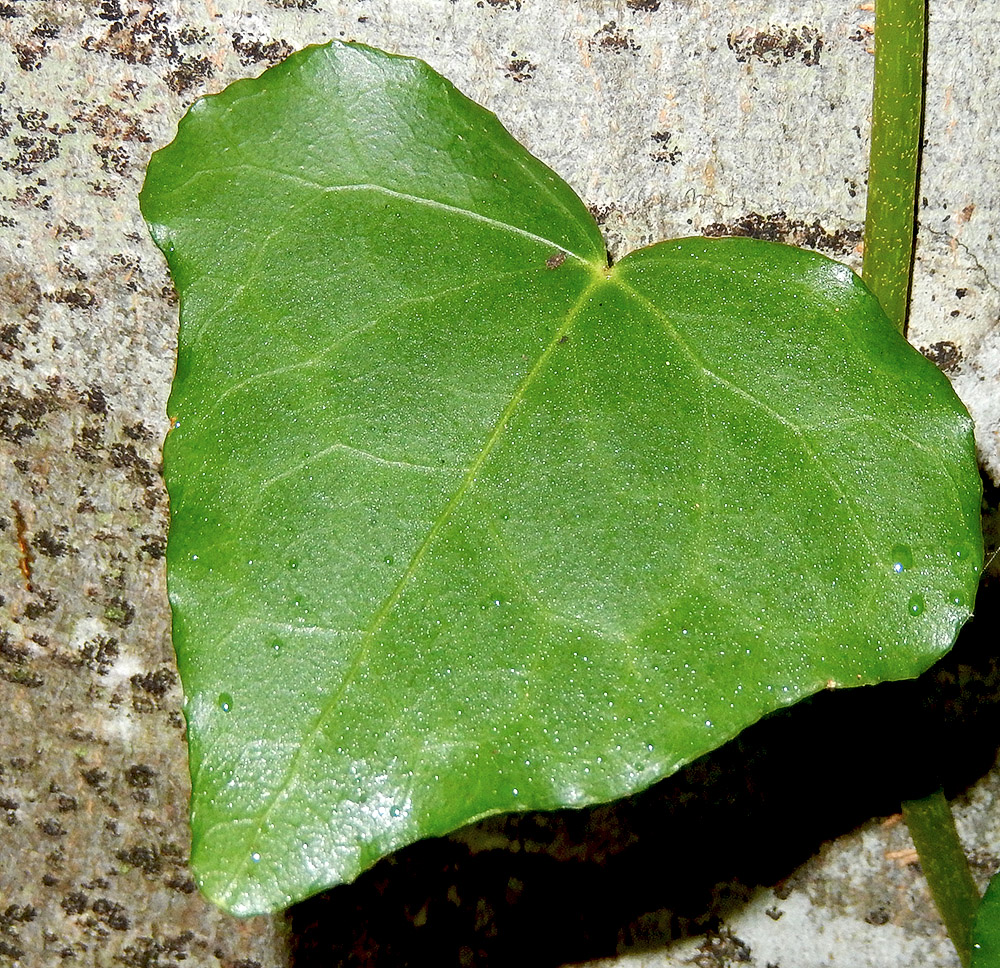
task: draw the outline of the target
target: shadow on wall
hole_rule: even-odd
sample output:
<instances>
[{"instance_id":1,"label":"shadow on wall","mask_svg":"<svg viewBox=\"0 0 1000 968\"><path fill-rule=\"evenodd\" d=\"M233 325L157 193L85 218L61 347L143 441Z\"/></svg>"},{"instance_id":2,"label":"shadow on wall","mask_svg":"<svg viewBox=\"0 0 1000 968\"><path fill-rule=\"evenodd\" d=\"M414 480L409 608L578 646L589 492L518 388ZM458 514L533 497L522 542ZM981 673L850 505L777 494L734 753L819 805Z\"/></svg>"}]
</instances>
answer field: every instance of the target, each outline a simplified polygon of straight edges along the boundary
<instances>
[{"instance_id":1,"label":"shadow on wall","mask_svg":"<svg viewBox=\"0 0 1000 968\"><path fill-rule=\"evenodd\" d=\"M593 808L491 818L448 838L419 842L383 860L357 880L298 905L290 911L296 968L351 966L554 966L661 946L674 939L718 930L721 915L750 897L754 886L777 886L826 842L875 817L897 813L902 799L922 796L942 784L950 796L959 793L986 773L995 762L1000 731L1000 658L996 650L996 630L1000 624L1000 580L995 575L980 587L975 619L965 627L954 650L918 680L822 694L761 720L736 739L639 795ZM998 495L994 489L988 500L995 513Z\"/></svg>"}]
</instances>

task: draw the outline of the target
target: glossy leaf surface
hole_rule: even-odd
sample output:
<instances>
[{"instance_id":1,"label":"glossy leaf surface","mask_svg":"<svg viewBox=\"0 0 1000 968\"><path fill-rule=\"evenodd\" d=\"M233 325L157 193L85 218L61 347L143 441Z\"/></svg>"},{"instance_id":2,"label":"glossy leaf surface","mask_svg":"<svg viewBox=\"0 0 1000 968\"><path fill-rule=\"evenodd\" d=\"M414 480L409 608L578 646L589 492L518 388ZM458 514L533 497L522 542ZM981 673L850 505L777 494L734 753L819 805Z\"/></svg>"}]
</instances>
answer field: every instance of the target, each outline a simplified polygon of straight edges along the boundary
<instances>
[{"instance_id":1,"label":"glossy leaf surface","mask_svg":"<svg viewBox=\"0 0 1000 968\"><path fill-rule=\"evenodd\" d=\"M512 140L500 123L420 62L337 43L300 52L261 76L198 102L150 166L141 205L181 295L181 336L165 461L172 519L167 560L176 645L186 696L193 784L193 864L205 893L239 915L274 909L355 875L395 848L494 812L586 804L634 792L720 744L768 711L820 689L916 675L947 649L973 603L982 551L970 420L944 377L896 334L869 293L848 269L820 256L754 240L679 240L636 251L609 270L599 229L572 189Z\"/></svg>"}]
</instances>

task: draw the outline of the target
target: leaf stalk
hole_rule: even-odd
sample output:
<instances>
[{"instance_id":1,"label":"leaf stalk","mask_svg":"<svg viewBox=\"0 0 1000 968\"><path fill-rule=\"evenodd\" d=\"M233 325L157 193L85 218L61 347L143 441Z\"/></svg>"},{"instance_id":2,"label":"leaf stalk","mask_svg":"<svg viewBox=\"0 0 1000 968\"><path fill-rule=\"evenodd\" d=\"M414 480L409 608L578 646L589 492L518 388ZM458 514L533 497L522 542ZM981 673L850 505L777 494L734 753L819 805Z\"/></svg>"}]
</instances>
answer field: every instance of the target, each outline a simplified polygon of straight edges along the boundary
<instances>
[{"instance_id":1,"label":"leaf stalk","mask_svg":"<svg viewBox=\"0 0 1000 968\"><path fill-rule=\"evenodd\" d=\"M980 901L979 892L971 874L949 805L942 791L938 790L922 799L904 801L902 811L918 854L933 899L963 966L968 967L971 960L971 931Z\"/></svg>"},{"instance_id":2,"label":"leaf stalk","mask_svg":"<svg viewBox=\"0 0 1000 968\"><path fill-rule=\"evenodd\" d=\"M927 0L877 0L875 35L875 75L872 105L872 124L862 277L895 327L901 334L906 331L914 258L925 75ZM963 966L968 967L971 960L971 933L980 898L946 798L940 789L926 797L904 801L901 808L920 860L932 897Z\"/></svg>"},{"instance_id":3,"label":"leaf stalk","mask_svg":"<svg viewBox=\"0 0 1000 968\"><path fill-rule=\"evenodd\" d=\"M926 0L878 0L875 27L875 75L872 105L872 122L862 276L899 332L905 332L915 244L916 207L921 139L926 35Z\"/></svg>"}]
</instances>

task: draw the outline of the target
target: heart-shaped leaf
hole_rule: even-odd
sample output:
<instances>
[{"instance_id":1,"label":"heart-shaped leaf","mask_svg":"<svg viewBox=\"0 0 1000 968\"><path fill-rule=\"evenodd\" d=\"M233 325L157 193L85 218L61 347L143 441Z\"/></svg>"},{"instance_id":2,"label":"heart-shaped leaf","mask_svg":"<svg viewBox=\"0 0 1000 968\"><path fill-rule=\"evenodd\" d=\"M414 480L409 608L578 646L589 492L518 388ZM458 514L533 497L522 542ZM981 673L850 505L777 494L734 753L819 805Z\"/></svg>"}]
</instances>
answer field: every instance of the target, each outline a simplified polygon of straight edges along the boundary
<instances>
[{"instance_id":1,"label":"heart-shaped leaf","mask_svg":"<svg viewBox=\"0 0 1000 968\"><path fill-rule=\"evenodd\" d=\"M168 562L175 640L186 696L193 784L193 864L205 893L239 915L271 910L353 876L399 846L494 812L592 803L636 791L722 743L767 712L820 689L916 675L949 648L973 601L982 554L977 476L969 418L944 377L894 333L874 299L847 268L814 254L749 240L684 239L639 250L610 269L597 225L569 187L516 143L496 120L421 62L335 43L298 53L262 76L195 103L173 143L154 156L140 201L181 295L181 337L165 462L172 512Z\"/></svg>"}]
</instances>

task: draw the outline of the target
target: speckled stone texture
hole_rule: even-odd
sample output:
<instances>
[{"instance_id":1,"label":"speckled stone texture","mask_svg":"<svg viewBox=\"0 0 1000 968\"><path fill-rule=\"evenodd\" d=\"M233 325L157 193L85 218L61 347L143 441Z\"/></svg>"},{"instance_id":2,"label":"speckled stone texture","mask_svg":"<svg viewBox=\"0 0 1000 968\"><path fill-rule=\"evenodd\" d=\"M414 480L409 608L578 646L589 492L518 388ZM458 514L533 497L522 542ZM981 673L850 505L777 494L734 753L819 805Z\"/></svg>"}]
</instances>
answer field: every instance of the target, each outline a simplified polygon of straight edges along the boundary
<instances>
[{"instance_id":1,"label":"speckled stone texture","mask_svg":"<svg viewBox=\"0 0 1000 968\"><path fill-rule=\"evenodd\" d=\"M201 900L186 867L188 786L180 692L170 641L163 564L168 512L159 465L175 346L177 307L163 261L146 234L136 200L150 152L168 141L193 98L260 71L301 46L338 36L420 56L497 114L521 141L574 185L605 228L614 255L670 236L747 234L810 246L857 267L863 219L871 73L871 3L641 0L0 0L0 711L0 965L280 968L290 960L282 918L235 921ZM947 372L975 416L983 465L1000 479L1000 293L997 276L1000 136L1000 12L995 2L932 0L928 110L911 340ZM590 948L591 957L645 946L652 953L623 955L629 964L867 965L954 965L912 864L876 871L865 898L825 919L824 885L862 882L857 871L906 846L905 831L876 822L828 847L791 878L730 903L687 948L669 948L679 923L650 897L646 916L632 910L619 943ZM627 809L591 815L579 847L558 823L537 823L533 840L498 822L467 834L469 857L530 849L570 864L632 837ZM486 956L477 939L498 936L496 908L450 884L442 897L472 920L440 964L533 963ZM998 837L989 776L968 800L962 829L989 874ZM300 964L375 963L373 951L393 949L369 931L356 934L331 963L300 943ZM436 908L413 902L406 923L418 929ZM501 894L514 907L525 886L511 873ZM548 963L589 952L558 945ZM870 891L890 892L881 908L868 902Z\"/></svg>"}]
</instances>

